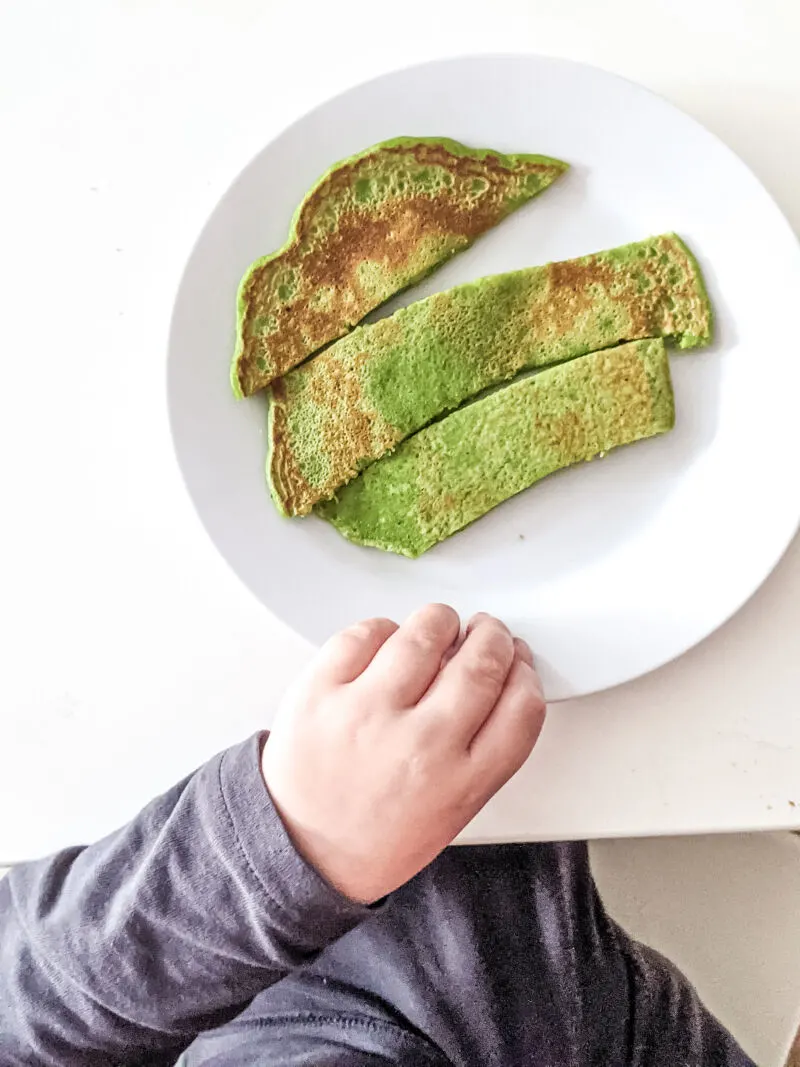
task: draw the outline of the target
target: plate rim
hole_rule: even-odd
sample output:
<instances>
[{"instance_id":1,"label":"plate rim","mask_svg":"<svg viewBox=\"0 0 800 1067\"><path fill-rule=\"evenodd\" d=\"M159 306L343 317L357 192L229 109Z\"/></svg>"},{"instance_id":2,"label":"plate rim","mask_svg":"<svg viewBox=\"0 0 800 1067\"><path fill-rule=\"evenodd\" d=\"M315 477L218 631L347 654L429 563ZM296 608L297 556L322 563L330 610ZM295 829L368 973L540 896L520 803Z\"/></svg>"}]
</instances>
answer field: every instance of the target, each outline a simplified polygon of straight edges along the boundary
<instances>
[{"instance_id":1,"label":"plate rim","mask_svg":"<svg viewBox=\"0 0 800 1067\"><path fill-rule=\"evenodd\" d=\"M796 233L783 208L752 167L718 134L664 95L636 80L598 64L561 56L521 49L483 52L456 52L398 66L348 84L331 95L319 99L314 105L272 131L268 139L237 171L214 203L188 251L173 292L167 337L165 368L167 411L170 438L181 481L204 533L229 569L261 606L291 630L316 647L318 643L262 599L228 556L220 550L187 477L176 429L176 401L171 370L179 300L197 254L221 206L276 141L324 109L352 94L360 92L377 83L405 74L450 64L473 63L491 64L506 61L530 61L593 72L642 92L674 111L722 149L734 164L743 169L760 189L800 252L800 236ZM798 492L791 528L781 537L779 550L753 586L709 628L703 623L701 635L690 637L667 655L632 673L625 669L610 672L610 679L599 686L549 698L549 704L577 700L614 689L652 673L679 659L692 649L701 645L742 610L756 594L781 562L800 529L800 492Z\"/></svg>"}]
</instances>

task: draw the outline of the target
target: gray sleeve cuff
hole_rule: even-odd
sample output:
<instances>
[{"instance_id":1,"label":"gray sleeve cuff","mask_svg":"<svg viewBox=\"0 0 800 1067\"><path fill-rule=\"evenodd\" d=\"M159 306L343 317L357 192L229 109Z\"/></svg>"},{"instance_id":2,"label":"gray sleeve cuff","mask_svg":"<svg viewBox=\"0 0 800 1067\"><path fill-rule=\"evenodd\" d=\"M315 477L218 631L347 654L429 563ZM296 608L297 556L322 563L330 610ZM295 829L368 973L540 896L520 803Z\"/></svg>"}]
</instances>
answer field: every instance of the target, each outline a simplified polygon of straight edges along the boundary
<instances>
[{"instance_id":1,"label":"gray sleeve cuff","mask_svg":"<svg viewBox=\"0 0 800 1067\"><path fill-rule=\"evenodd\" d=\"M244 877L253 879L270 902L270 911L273 922L280 916L281 925L299 950L313 952L341 936L375 911L377 906L370 907L353 902L331 886L296 850L268 792L261 773L260 758L264 734L257 734L222 754L219 765L219 787L234 838L234 846L240 859Z\"/></svg>"}]
</instances>

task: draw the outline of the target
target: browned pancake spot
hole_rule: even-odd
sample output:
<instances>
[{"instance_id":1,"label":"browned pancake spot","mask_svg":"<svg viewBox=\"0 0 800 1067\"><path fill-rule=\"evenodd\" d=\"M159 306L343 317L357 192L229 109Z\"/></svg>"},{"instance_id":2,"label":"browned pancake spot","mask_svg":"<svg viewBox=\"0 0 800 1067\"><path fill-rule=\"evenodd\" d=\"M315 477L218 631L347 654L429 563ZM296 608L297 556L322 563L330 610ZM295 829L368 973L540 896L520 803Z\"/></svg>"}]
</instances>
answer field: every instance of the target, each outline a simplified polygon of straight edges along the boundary
<instances>
[{"instance_id":1,"label":"browned pancake spot","mask_svg":"<svg viewBox=\"0 0 800 1067\"><path fill-rule=\"evenodd\" d=\"M314 362L314 372L307 375L307 396L303 400L319 410L320 420L310 431L318 433L321 442L317 450L327 457L333 476L329 482L312 486L302 475L294 450L295 444L301 445L289 431L286 419L286 390L281 378L271 385L276 402L272 439L272 470L280 472L280 483L275 477L276 488L288 512L296 515L307 514L315 503L330 496L338 486L357 473L359 458L375 453L377 437L379 452L387 451L397 443L396 435L385 425L376 411L366 404L358 371L369 357L367 352L359 352L348 362L320 357Z\"/></svg>"},{"instance_id":2,"label":"browned pancake spot","mask_svg":"<svg viewBox=\"0 0 800 1067\"><path fill-rule=\"evenodd\" d=\"M244 393L265 377L257 359L266 359L269 373L278 376L297 363L310 351L338 337L373 308L374 301L359 284L358 269L365 262L376 262L389 272L401 273L413 261L422 239L446 239L460 248L494 225L505 212L506 184L491 182L491 175L509 176L509 171L494 154L480 160L452 155L442 146L422 144L381 149L382 153L411 155L420 165L442 166L457 178L489 178L490 192L473 201L456 202L449 187L433 193L390 197L371 207L367 204L348 208L336 217L335 228L321 239L313 230L326 204L342 202L373 157L368 157L338 169L306 199L296 226L296 238L291 248L250 275L243 294L245 305L242 327L244 342L238 373ZM277 306L263 279L277 270L297 270L301 285L295 299ZM277 327L265 340L253 335L253 321L266 313L277 319ZM551 174L560 168L545 163L525 165L525 173ZM314 297L322 288L332 291L327 307L313 306Z\"/></svg>"}]
</instances>

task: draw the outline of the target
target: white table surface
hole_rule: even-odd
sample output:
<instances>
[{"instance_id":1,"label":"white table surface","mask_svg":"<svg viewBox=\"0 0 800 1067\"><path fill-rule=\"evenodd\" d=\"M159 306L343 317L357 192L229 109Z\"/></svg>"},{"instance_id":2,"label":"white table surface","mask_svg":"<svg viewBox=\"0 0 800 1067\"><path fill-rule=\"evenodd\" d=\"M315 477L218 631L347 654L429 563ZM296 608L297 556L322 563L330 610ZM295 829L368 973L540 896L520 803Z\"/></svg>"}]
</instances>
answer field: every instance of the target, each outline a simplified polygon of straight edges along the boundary
<instances>
[{"instance_id":1,"label":"white table surface","mask_svg":"<svg viewBox=\"0 0 800 1067\"><path fill-rule=\"evenodd\" d=\"M406 0L402 5L281 3L248 0L30 0L0 6L0 457L3 497L0 576L0 861L14 861L108 831L207 756L268 722L279 697L311 650L242 589L207 540L188 502L171 451L165 405L165 346L171 303L188 250L214 203L247 160L284 124L332 93L389 68L440 55L479 51L532 50L586 60L639 80L674 101L726 139L756 171L797 226L800 219L800 73L796 58L800 10L791 0L575 0L480 4ZM726 627L677 662L625 687L555 708L530 763L467 830L466 840L579 837L800 826L800 549L796 543L759 593ZM793 308L787 310L787 358L797 358Z\"/></svg>"}]
</instances>

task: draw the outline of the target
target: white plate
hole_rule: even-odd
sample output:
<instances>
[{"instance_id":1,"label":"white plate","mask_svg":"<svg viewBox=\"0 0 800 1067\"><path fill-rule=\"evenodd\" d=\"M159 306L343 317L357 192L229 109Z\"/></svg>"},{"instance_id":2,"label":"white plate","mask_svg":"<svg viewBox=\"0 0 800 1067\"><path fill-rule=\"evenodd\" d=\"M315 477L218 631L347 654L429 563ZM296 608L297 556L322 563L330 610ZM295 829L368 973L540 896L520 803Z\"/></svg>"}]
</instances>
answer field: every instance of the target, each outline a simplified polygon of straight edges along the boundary
<instances>
[{"instance_id":1,"label":"white plate","mask_svg":"<svg viewBox=\"0 0 800 1067\"><path fill-rule=\"evenodd\" d=\"M378 614L399 618L426 600L446 600L466 615L479 608L500 615L535 647L550 699L588 693L635 677L682 653L720 625L755 591L788 545L800 518L796 433L800 371L792 314L800 301L800 251L788 224L756 178L728 148L693 120L641 87L588 66L537 56L483 57L438 61L393 73L346 92L299 120L264 149L240 175L214 211L192 253L178 292L169 343L169 401L175 448L190 494L212 539L238 575L272 611L315 643L353 619ZM485 274L578 255L673 229L686 239L702 263L717 316L717 341L705 352L672 356L678 423L673 433L557 475L517 497L415 562L351 545L319 519L283 521L271 506L264 480L264 400L233 401L228 383L237 283L251 260L283 244L293 210L309 186L332 162L380 140L399 135L446 135L475 146L552 155L572 162L572 173L388 308Z\"/></svg>"}]
</instances>

